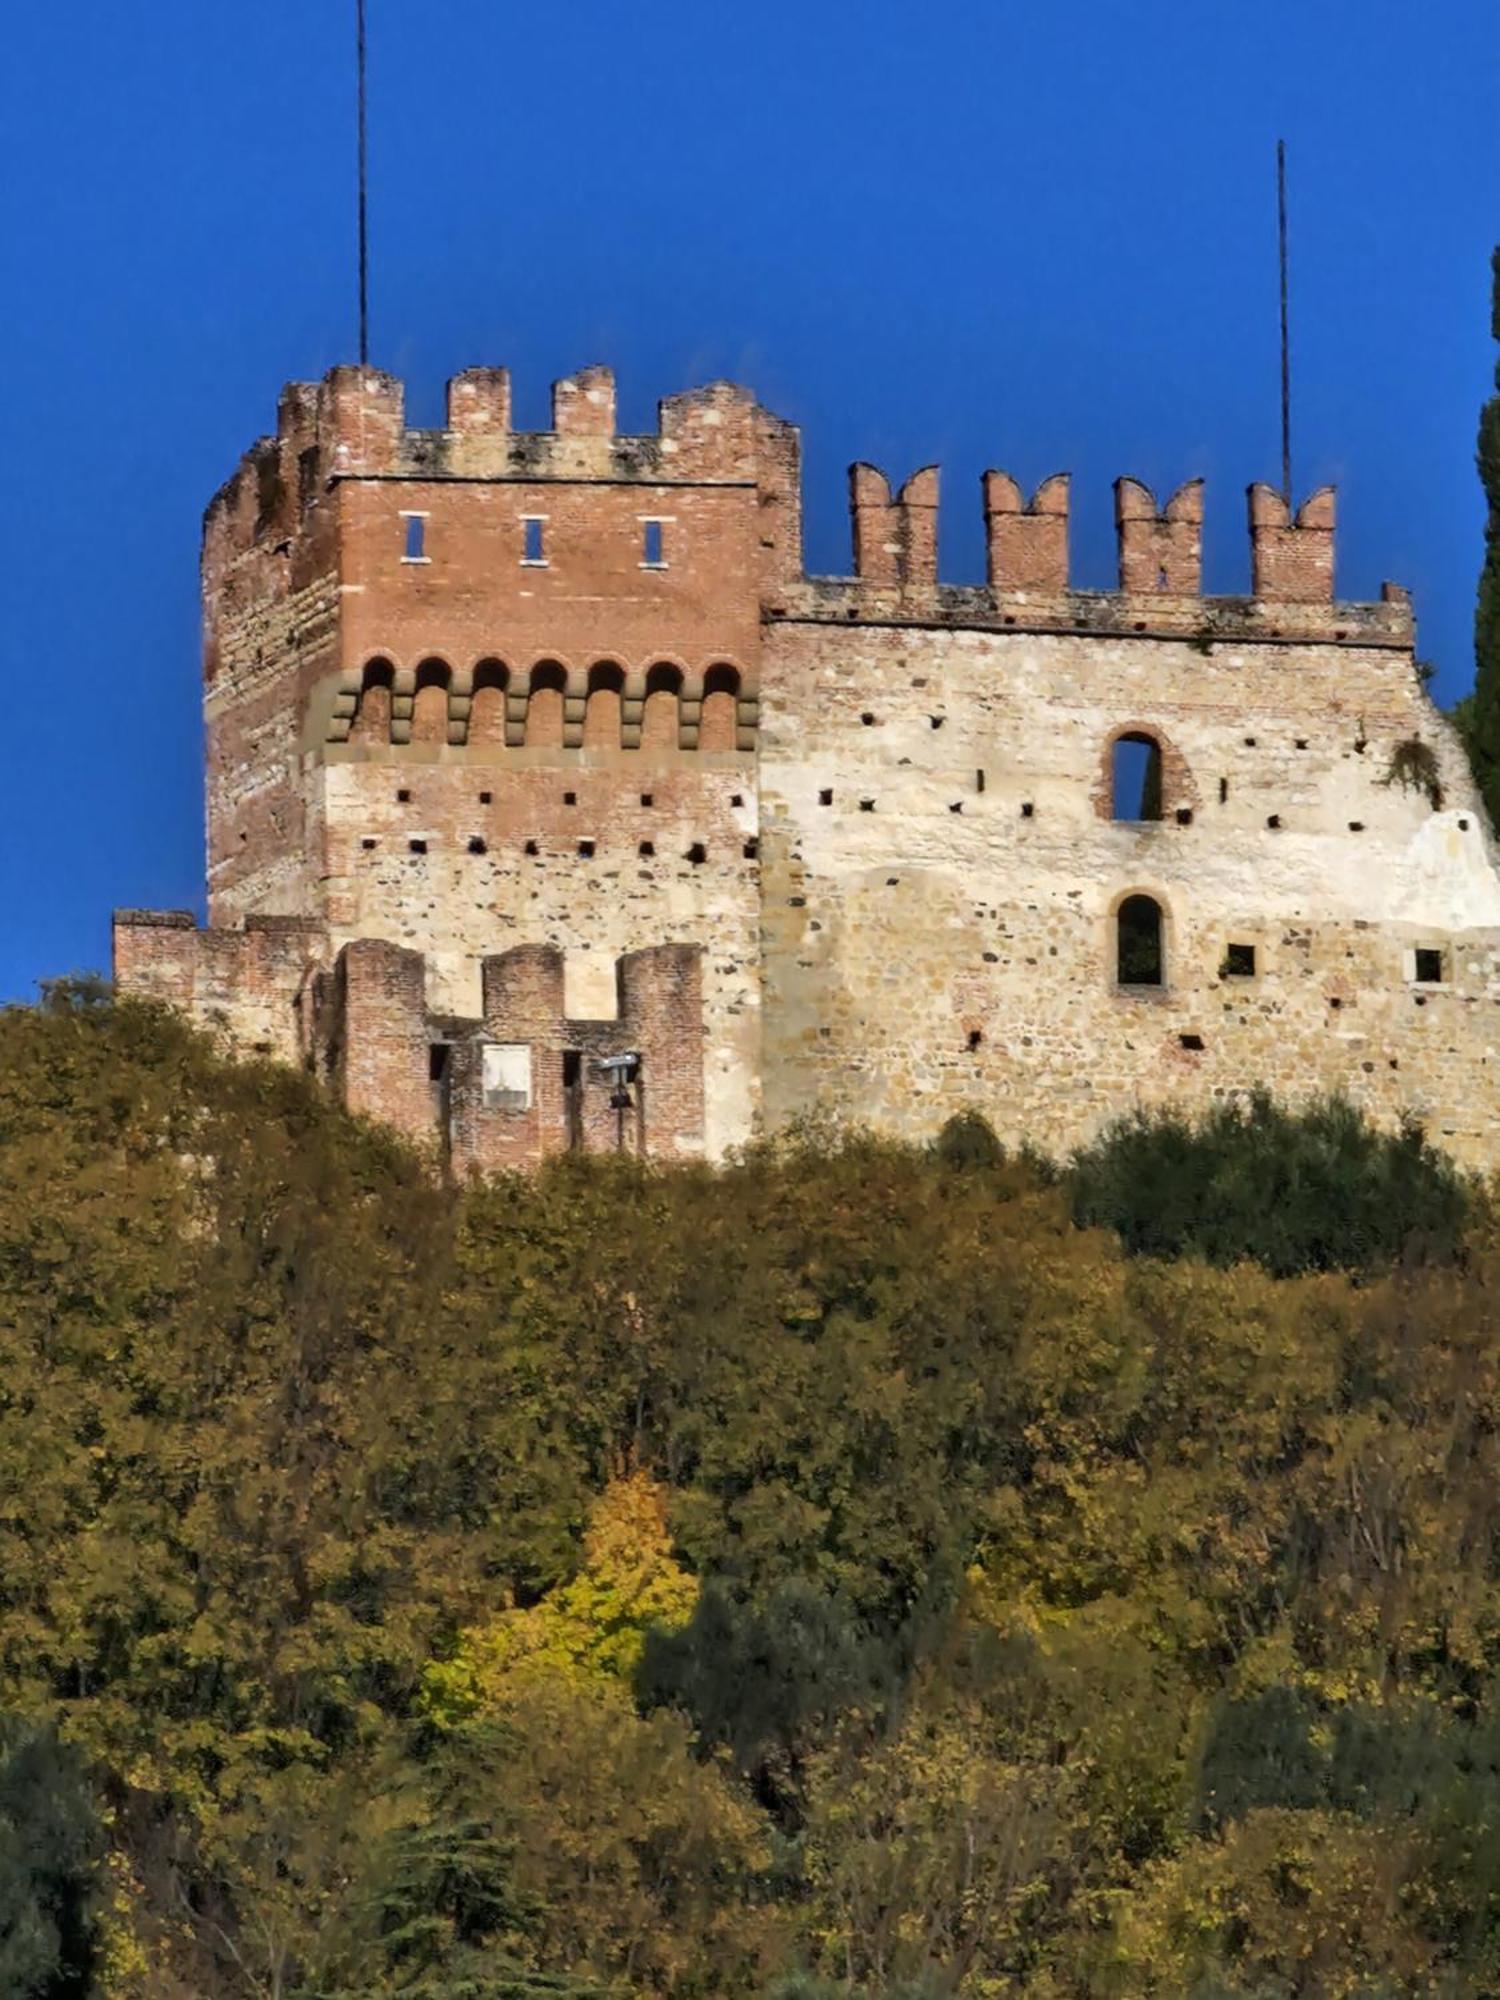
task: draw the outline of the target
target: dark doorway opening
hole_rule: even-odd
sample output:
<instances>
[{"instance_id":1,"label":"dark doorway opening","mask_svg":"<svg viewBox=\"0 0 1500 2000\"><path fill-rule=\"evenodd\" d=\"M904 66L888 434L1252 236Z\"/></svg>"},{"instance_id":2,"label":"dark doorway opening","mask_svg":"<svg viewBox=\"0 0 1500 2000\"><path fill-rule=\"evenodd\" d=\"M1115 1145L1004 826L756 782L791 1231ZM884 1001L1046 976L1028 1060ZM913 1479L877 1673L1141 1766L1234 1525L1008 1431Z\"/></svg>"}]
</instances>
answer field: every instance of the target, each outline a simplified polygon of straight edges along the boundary
<instances>
[{"instance_id":1,"label":"dark doorway opening","mask_svg":"<svg viewBox=\"0 0 1500 2000\"><path fill-rule=\"evenodd\" d=\"M583 1099L583 1061L581 1051L565 1051L562 1055L562 1074L566 1144L569 1151L582 1151L584 1143Z\"/></svg>"},{"instance_id":2,"label":"dark doorway opening","mask_svg":"<svg viewBox=\"0 0 1500 2000\"><path fill-rule=\"evenodd\" d=\"M445 1043L431 1043L429 1047L429 1064L428 1075L433 1118L438 1130L445 1153L450 1141L450 1090L452 1047Z\"/></svg>"}]
</instances>

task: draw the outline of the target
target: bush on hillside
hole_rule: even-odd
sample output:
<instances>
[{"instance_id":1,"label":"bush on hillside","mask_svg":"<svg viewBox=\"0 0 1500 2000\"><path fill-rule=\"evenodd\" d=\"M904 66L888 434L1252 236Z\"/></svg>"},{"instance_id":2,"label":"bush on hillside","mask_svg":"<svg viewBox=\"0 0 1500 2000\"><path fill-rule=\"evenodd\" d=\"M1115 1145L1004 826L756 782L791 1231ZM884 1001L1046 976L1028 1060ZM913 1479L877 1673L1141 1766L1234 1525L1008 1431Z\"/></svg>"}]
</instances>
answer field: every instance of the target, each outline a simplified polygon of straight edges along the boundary
<instances>
[{"instance_id":1,"label":"bush on hillside","mask_svg":"<svg viewBox=\"0 0 1500 2000\"><path fill-rule=\"evenodd\" d=\"M1458 1254L1474 1191L1451 1161L1428 1143L1419 1125L1409 1121L1394 1133L1377 1130L1346 1100L1330 1096L1290 1110L1258 1090L1246 1101L1224 1101L1193 1121L1175 1109L1136 1112L1112 1124L1094 1144L1075 1154L1067 1178L1077 1224L1114 1228L1129 1255L1165 1258L1194 1257L1222 1268L1250 1258L1278 1277L1338 1269L1362 1276L1401 1262L1450 1263Z\"/></svg>"}]
</instances>

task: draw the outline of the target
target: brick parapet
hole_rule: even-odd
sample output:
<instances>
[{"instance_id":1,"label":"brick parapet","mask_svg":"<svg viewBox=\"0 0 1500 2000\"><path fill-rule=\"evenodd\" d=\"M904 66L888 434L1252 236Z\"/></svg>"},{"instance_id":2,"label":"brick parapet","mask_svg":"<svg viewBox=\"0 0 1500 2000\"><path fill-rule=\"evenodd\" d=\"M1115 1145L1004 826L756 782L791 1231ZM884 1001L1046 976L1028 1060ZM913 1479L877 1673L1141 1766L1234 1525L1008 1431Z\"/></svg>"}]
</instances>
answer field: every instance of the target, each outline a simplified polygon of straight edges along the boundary
<instances>
[{"instance_id":1,"label":"brick parapet","mask_svg":"<svg viewBox=\"0 0 1500 2000\"><path fill-rule=\"evenodd\" d=\"M304 1061L310 1046L310 984L328 958L328 932L322 923L298 918L266 918L241 928L199 927L190 911L155 912L123 909L115 911L112 928L113 977L120 990L179 1008L206 1026L223 1031L239 1053L271 1054L290 1062Z\"/></svg>"}]
</instances>

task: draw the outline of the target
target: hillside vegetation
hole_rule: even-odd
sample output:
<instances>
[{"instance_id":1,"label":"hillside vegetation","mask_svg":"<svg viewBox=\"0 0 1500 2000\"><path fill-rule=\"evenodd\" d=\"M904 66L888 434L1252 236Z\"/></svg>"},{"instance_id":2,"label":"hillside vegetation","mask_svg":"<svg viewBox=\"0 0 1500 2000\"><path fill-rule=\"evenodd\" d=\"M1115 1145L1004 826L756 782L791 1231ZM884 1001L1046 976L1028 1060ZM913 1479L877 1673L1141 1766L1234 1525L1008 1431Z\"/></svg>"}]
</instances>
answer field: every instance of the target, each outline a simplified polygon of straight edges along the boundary
<instances>
[{"instance_id":1,"label":"hillside vegetation","mask_svg":"<svg viewBox=\"0 0 1500 2000\"><path fill-rule=\"evenodd\" d=\"M539 2000L543 1997L1254 2000L1500 1995L1500 1243L1489 1206L1410 1135L1378 1142L1335 1106L1296 1122L1263 1105L1231 1117L1206 1169L1183 1128L1128 1128L1070 1173L1007 1157L972 1120L929 1152L808 1133L718 1173L565 1160L537 1178L445 1191L388 1135L342 1116L289 1072L224 1063L182 1024L79 988L0 1016L0 1992L27 2000Z\"/></svg>"}]
</instances>

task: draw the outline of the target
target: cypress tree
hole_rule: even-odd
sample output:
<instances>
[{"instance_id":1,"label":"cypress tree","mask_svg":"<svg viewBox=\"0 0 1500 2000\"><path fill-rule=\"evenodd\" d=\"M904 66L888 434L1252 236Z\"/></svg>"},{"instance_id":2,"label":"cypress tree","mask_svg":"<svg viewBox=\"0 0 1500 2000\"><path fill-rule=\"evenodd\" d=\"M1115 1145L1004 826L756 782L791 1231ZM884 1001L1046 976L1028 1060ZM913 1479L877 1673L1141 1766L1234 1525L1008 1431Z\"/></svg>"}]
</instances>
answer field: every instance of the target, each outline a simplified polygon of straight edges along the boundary
<instances>
[{"instance_id":1,"label":"cypress tree","mask_svg":"<svg viewBox=\"0 0 1500 2000\"><path fill-rule=\"evenodd\" d=\"M1500 826L1500 396L1497 392L1482 408L1478 433L1477 464L1487 503L1484 561L1478 588L1475 627L1476 674L1473 695L1464 705L1462 724L1470 757L1492 824ZM1492 336L1500 343L1500 250L1492 254ZM1500 392L1500 362L1496 365L1496 387Z\"/></svg>"}]
</instances>

